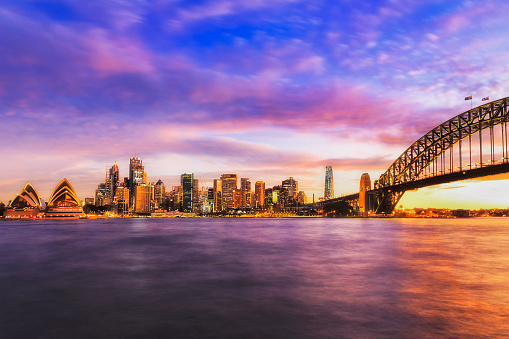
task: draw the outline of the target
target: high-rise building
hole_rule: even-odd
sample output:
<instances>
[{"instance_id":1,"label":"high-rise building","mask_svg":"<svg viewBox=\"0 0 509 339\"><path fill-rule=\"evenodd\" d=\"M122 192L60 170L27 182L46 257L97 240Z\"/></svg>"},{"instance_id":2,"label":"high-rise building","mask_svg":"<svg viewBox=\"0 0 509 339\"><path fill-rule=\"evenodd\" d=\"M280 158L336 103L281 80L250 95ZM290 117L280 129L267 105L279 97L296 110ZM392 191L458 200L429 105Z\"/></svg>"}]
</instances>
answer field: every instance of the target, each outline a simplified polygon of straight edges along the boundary
<instances>
[{"instance_id":1,"label":"high-rise building","mask_svg":"<svg viewBox=\"0 0 509 339\"><path fill-rule=\"evenodd\" d=\"M251 206L251 183L249 179L247 178L241 178L240 181L241 198L240 205L241 208L250 208Z\"/></svg>"},{"instance_id":2,"label":"high-rise building","mask_svg":"<svg viewBox=\"0 0 509 339\"><path fill-rule=\"evenodd\" d=\"M98 206L104 206L105 202L105 198L106 184L104 183L100 183L95 193L95 205Z\"/></svg>"},{"instance_id":3,"label":"high-rise building","mask_svg":"<svg viewBox=\"0 0 509 339\"><path fill-rule=\"evenodd\" d=\"M138 186L143 185L144 181L144 167L142 164L142 160L136 157L130 158L129 171L129 179L130 201L130 205L132 209L134 205L135 195L135 187Z\"/></svg>"},{"instance_id":4,"label":"high-rise building","mask_svg":"<svg viewBox=\"0 0 509 339\"><path fill-rule=\"evenodd\" d=\"M110 169L108 169L106 174L105 191L105 204L110 205L114 204L115 200L116 190L119 185L119 168L116 162L116 160L114 164Z\"/></svg>"},{"instance_id":5,"label":"high-rise building","mask_svg":"<svg viewBox=\"0 0 509 339\"><path fill-rule=\"evenodd\" d=\"M155 209L160 209L163 204L166 197L166 189L164 183L159 179L157 183L154 186L154 197Z\"/></svg>"},{"instance_id":6,"label":"high-rise building","mask_svg":"<svg viewBox=\"0 0 509 339\"><path fill-rule=\"evenodd\" d=\"M242 197L241 190L238 188L237 187L234 191L234 208L236 209L241 207L241 201Z\"/></svg>"},{"instance_id":7,"label":"high-rise building","mask_svg":"<svg viewBox=\"0 0 509 339\"><path fill-rule=\"evenodd\" d=\"M170 198L173 199L174 206L175 208L178 207L181 203L181 186L172 186L172 191L170 195Z\"/></svg>"},{"instance_id":8,"label":"high-rise building","mask_svg":"<svg viewBox=\"0 0 509 339\"><path fill-rule=\"evenodd\" d=\"M207 199L212 205L214 202L214 188L209 188L207 191Z\"/></svg>"},{"instance_id":9,"label":"high-rise building","mask_svg":"<svg viewBox=\"0 0 509 339\"><path fill-rule=\"evenodd\" d=\"M194 174L192 173L188 174L186 173L181 175L181 197L182 207L183 211L188 212L192 212L193 210L193 190L194 178Z\"/></svg>"},{"instance_id":10,"label":"high-rise building","mask_svg":"<svg viewBox=\"0 0 509 339\"><path fill-rule=\"evenodd\" d=\"M333 171L331 166L326 166L325 183L324 198L325 200L332 199L334 198L334 194L333 175Z\"/></svg>"},{"instance_id":11,"label":"high-rise building","mask_svg":"<svg viewBox=\"0 0 509 339\"><path fill-rule=\"evenodd\" d=\"M222 206L223 210L228 209L235 209L235 191L237 188L237 174L224 174L221 176L222 196Z\"/></svg>"},{"instance_id":12,"label":"high-rise building","mask_svg":"<svg viewBox=\"0 0 509 339\"><path fill-rule=\"evenodd\" d=\"M214 179L214 188L213 186L214 192L214 212L218 212L222 211L222 180L220 179Z\"/></svg>"},{"instance_id":13,"label":"high-rise building","mask_svg":"<svg viewBox=\"0 0 509 339\"><path fill-rule=\"evenodd\" d=\"M265 197L264 203L264 207L267 208L271 207L274 203L273 198L273 188L266 188L264 193Z\"/></svg>"},{"instance_id":14,"label":"high-rise building","mask_svg":"<svg viewBox=\"0 0 509 339\"><path fill-rule=\"evenodd\" d=\"M298 191L298 182L292 177L290 177L290 178L283 181L282 184L282 188L283 188L287 189L288 193L288 197L293 199L297 193Z\"/></svg>"},{"instance_id":15,"label":"high-rise building","mask_svg":"<svg viewBox=\"0 0 509 339\"><path fill-rule=\"evenodd\" d=\"M129 213L129 190L127 187L119 186L116 190L116 196L117 204L116 206L117 210L117 214L121 215L125 215Z\"/></svg>"},{"instance_id":16,"label":"high-rise building","mask_svg":"<svg viewBox=\"0 0 509 339\"><path fill-rule=\"evenodd\" d=\"M139 186L135 186L134 192L135 190L134 209L135 213L142 214L147 214L151 212L151 187L149 186L145 186L137 185Z\"/></svg>"},{"instance_id":17,"label":"high-rise building","mask_svg":"<svg viewBox=\"0 0 509 339\"><path fill-rule=\"evenodd\" d=\"M272 191L272 204L281 204L281 186L279 185L275 186L273 186Z\"/></svg>"},{"instance_id":18,"label":"high-rise building","mask_svg":"<svg viewBox=\"0 0 509 339\"><path fill-rule=\"evenodd\" d=\"M265 198L265 183L261 181L257 181L255 184L255 194L254 205L253 207L257 209L262 209L264 208Z\"/></svg>"},{"instance_id":19,"label":"high-rise building","mask_svg":"<svg viewBox=\"0 0 509 339\"><path fill-rule=\"evenodd\" d=\"M200 179L193 179L193 192L192 196L193 206L193 211L198 212L201 206L200 199L199 180Z\"/></svg>"},{"instance_id":20,"label":"high-rise building","mask_svg":"<svg viewBox=\"0 0 509 339\"><path fill-rule=\"evenodd\" d=\"M130 187L134 187L135 186L140 185L143 183L144 171L144 166L142 165L142 161L140 158L134 157L130 159L129 172L129 181Z\"/></svg>"},{"instance_id":21,"label":"high-rise building","mask_svg":"<svg viewBox=\"0 0 509 339\"><path fill-rule=\"evenodd\" d=\"M307 198L304 191L299 191L296 196L296 201L299 206L303 205L307 203Z\"/></svg>"},{"instance_id":22,"label":"high-rise building","mask_svg":"<svg viewBox=\"0 0 509 339\"><path fill-rule=\"evenodd\" d=\"M279 201L282 206L287 206L296 204L295 203L295 197L298 191L298 182L292 177L290 177L290 178L283 181L281 187L279 197Z\"/></svg>"}]
</instances>

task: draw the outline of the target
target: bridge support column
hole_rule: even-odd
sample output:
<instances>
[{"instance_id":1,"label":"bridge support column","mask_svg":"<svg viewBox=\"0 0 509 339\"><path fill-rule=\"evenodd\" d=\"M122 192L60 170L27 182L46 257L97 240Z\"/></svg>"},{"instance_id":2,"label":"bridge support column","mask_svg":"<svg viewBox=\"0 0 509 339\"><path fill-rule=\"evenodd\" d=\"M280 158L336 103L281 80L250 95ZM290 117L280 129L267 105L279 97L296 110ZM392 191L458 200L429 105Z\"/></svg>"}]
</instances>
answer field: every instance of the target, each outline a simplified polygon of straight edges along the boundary
<instances>
[{"instance_id":1,"label":"bridge support column","mask_svg":"<svg viewBox=\"0 0 509 339\"><path fill-rule=\"evenodd\" d=\"M373 191L375 203L374 210L376 214L392 214L398 203L405 191L394 191L383 189Z\"/></svg>"}]
</instances>

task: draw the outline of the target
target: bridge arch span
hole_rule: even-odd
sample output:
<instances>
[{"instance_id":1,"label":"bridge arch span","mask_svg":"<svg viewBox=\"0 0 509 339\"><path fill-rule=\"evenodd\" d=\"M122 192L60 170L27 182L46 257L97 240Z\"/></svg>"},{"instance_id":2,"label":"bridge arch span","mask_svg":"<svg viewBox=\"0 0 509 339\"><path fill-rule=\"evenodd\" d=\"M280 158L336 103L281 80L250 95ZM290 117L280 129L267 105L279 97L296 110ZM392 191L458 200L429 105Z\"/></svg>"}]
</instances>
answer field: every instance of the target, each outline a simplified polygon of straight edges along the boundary
<instances>
[{"instance_id":1,"label":"bridge arch span","mask_svg":"<svg viewBox=\"0 0 509 339\"><path fill-rule=\"evenodd\" d=\"M446 151L450 150L450 173L454 171L452 164L454 157L451 149L454 145L459 144L459 171L463 171L466 165L468 171L478 166L482 167L498 163L494 158L494 142L493 127L502 124L502 155L503 162L509 161L509 156L507 151L508 137L506 122L509 122L509 96L477 107L460 114L437 126L425 134L404 151L401 155L374 183L374 189L383 189L420 180L429 175L442 175L444 171L438 171L427 174L423 172L430 167L439 157L443 157ZM481 131L490 128L490 141L491 158L488 163L483 163L482 154L483 144ZM479 132L480 153L480 162L473 167L472 162L471 136ZM469 138L470 155L470 164L462 164L462 140Z\"/></svg>"}]
</instances>

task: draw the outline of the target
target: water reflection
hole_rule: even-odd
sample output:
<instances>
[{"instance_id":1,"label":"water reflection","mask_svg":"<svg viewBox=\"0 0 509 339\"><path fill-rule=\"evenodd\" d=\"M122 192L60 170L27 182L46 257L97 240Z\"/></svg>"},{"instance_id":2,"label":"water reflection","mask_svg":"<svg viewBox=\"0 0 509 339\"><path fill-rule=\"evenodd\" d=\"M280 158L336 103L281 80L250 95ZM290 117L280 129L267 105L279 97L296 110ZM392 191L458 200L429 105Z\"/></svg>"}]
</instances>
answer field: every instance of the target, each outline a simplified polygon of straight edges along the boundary
<instances>
[{"instance_id":1,"label":"water reflection","mask_svg":"<svg viewBox=\"0 0 509 339\"><path fill-rule=\"evenodd\" d=\"M401 282L401 308L414 322L410 333L424 337L498 337L509 333L509 308L507 307L508 289L500 283L500 276L494 266L507 264L506 247L500 245L509 239L509 227L501 225L495 232L500 233L497 237L502 243L493 242L492 230L478 231L481 226L480 219L473 219L468 221L446 220L432 222L426 221L402 222L401 236L399 246L401 253L399 259L404 270L409 272ZM492 294L491 298L486 298L486 294ZM509 278L505 276L506 283Z\"/></svg>"},{"instance_id":2,"label":"water reflection","mask_svg":"<svg viewBox=\"0 0 509 339\"><path fill-rule=\"evenodd\" d=\"M0 228L0 327L8 338L118 337L137 338L182 337L187 338L218 337L303 338L494 337L509 333L507 276L508 260L509 221L492 219L488 224L484 219L454 220L290 219L238 220L216 219L172 220L131 219L127 220L88 220L81 222L44 223L2 222Z\"/></svg>"}]
</instances>

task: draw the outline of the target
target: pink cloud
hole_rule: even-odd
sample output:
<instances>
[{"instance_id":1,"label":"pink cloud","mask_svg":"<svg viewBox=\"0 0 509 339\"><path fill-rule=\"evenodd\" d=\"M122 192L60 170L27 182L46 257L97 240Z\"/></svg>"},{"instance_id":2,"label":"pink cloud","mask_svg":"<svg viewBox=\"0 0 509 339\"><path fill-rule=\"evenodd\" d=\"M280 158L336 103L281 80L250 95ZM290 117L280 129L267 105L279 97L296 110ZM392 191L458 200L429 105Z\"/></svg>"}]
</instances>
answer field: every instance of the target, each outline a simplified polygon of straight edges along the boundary
<instances>
[{"instance_id":1,"label":"pink cloud","mask_svg":"<svg viewBox=\"0 0 509 339\"><path fill-rule=\"evenodd\" d=\"M152 58L149 52L141 46L140 42L126 36L116 37L111 36L106 30L94 29L86 34L84 38L84 44L87 48L89 55L92 68L99 71L104 71L110 73L121 73L125 72L148 73L155 71L152 62Z\"/></svg>"}]
</instances>

